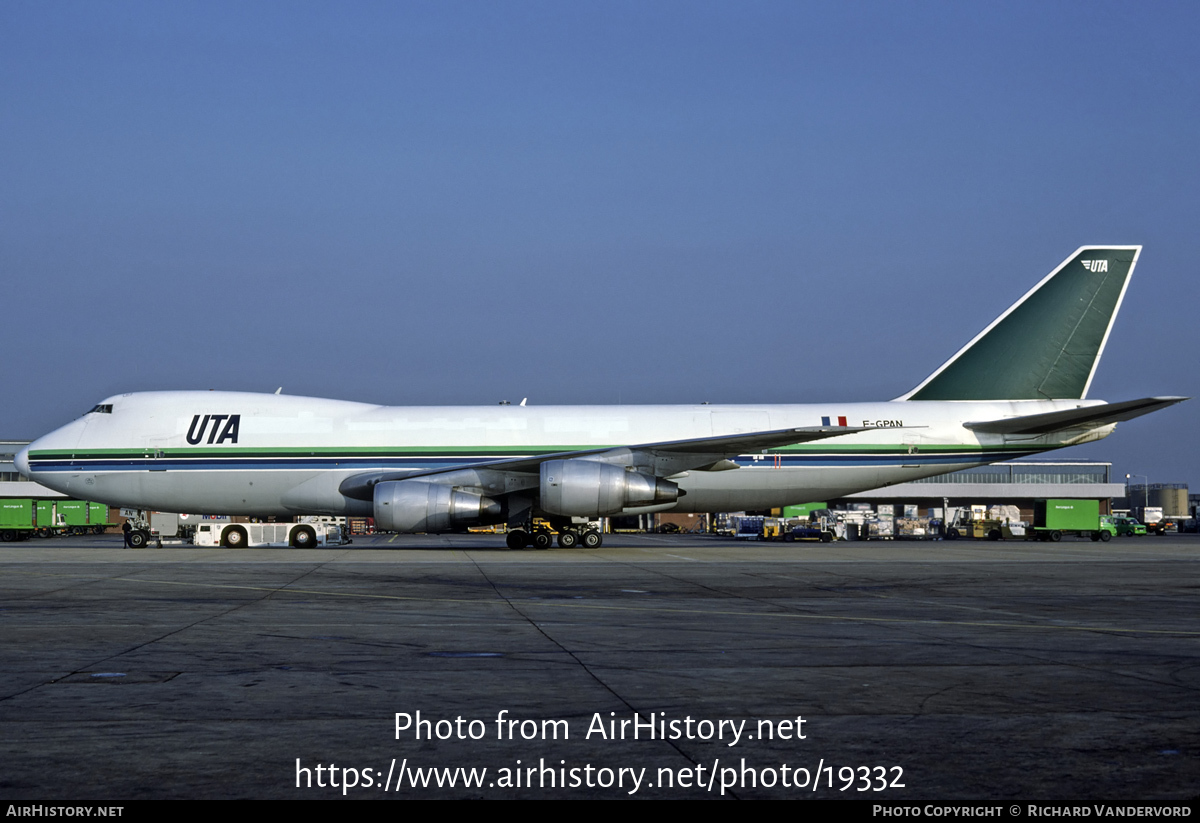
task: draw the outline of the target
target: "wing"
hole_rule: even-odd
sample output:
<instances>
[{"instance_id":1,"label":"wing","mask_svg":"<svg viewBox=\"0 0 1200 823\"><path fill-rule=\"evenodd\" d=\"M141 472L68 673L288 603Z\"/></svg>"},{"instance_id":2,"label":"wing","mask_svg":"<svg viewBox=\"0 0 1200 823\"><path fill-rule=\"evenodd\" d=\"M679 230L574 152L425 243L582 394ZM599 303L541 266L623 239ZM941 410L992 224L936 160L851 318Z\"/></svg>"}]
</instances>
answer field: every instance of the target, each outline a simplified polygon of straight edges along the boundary
<instances>
[{"instance_id":1,"label":"wing","mask_svg":"<svg viewBox=\"0 0 1200 823\"><path fill-rule=\"evenodd\" d=\"M527 457L478 462L464 468L405 471L385 471L364 473L349 477L340 484L339 491L345 496L361 500L372 500L374 487L381 482L406 479L451 477L465 471L480 473L499 473L511 475L535 475L545 461L585 458L604 463L617 463L638 468L657 477L663 477L689 470L717 470L736 467L719 465L731 457L772 448L857 433L867 429L848 427L802 427L723 436L561 452Z\"/></svg>"}]
</instances>

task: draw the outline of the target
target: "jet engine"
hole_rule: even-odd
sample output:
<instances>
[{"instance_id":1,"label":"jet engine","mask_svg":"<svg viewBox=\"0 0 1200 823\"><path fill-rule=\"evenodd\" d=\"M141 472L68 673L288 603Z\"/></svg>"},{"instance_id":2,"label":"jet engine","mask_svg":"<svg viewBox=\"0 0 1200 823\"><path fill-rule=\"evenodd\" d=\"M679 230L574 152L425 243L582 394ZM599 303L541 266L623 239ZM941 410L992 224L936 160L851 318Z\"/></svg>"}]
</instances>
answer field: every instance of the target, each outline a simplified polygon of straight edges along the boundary
<instances>
[{"instance_id":1,"label":"jet engine","mask_svg":"<svg viewBox=\"0 0 1200 823\"><path fill-rule=\"evenodd\" d=\"M447 485L427 482L422 480L402 480L377 483L374 489L373 500L374 516L377 529L404 533L449 531L483 522L498 522L503 519L503 508L497 501L478 493L463 490Z\"/></svg>"},{"instance_id":2,"label":"jet engine","mask_svg":"<svg viewBox=\"0 0 1200 823\"><path fill-rule=\"evenodd\" d=\"M540 505L543 510L553 515L590 517L619 514L623 509L675 502L681 496L678 485L670 481L627 470L623 467L580 458L544 461L540 467Z\"/></svg>"}]
</instances>

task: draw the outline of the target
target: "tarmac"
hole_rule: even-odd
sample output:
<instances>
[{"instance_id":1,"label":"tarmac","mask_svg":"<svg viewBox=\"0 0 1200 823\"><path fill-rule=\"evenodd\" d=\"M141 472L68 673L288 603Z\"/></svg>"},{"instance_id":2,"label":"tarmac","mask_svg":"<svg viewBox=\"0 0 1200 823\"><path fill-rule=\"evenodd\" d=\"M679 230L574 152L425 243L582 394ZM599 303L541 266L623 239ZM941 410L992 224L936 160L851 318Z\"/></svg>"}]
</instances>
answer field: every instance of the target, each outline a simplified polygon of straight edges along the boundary
<instances>
[{"instance_id":1,"label":"tarmac","mask_svg":"<svg viewBox=\"0 0 1200 823\"><path fill-rule=\"evenodd\" d=\"M750 543L691 535L609 535L600 550L508 551L501 535L376 536L322 549L122 549L120 535L28 541L0 546L0 799L48 802L206 798L848 798L873 802L978 801L1187 802L1200 795L1200 535L1048 543L988 542Z\"/></svg>"}]
</instances>

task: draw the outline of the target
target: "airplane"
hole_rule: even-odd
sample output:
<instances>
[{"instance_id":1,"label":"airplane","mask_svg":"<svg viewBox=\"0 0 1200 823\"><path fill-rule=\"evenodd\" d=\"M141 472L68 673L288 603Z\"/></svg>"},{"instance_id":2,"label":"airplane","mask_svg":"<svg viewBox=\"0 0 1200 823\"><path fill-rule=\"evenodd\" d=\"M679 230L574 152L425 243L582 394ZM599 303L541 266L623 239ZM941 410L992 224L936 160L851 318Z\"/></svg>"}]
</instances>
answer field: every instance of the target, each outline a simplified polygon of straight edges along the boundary
<instances>
[{"instance_id":1,"label":"airplane","mask_svg":"<svg viewBox=\"0 0 1200 823\"><path fill-rule=\"evenodd\" d=\"M549 547L550 534L532 529L533 516L545 518L557 532L560 546L599 546L603 537L587 523L599 517L667 511L693 513L767 509L845 495L1102 439L1120 423L1188 399L1169 395L1110 403L1086 397L1141 250L1140 246L1082 246L914 389L888 402L793 405L734 405L399 407L275 394L198 391L128 393L107 398L78 419L34 441L15 458L20 473L63 494L125 507L204 514L373 516L378 530L408 533L461 531L469 526L508 523L510 548ZM246 540L235 528L225 538L235 545Z\"/></svg>"}]
</instances>

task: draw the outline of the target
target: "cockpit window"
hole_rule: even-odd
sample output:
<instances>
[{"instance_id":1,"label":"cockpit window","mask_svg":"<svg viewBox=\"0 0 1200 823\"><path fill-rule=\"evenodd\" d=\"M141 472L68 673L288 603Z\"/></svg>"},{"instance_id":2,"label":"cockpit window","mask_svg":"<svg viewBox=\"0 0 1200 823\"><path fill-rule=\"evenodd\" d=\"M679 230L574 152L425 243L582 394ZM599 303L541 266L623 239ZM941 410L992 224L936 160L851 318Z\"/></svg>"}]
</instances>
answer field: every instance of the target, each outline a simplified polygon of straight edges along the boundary
<instances>
[{"instance_id":1,"label":"cockpit window","mask_svg":"<svg viewBox=\"0 0 1200 823\"><path fill-rule=\"evenodd\" d=\"M112 404L98 404L89 411L89 414L93 413L112 414Z\"/></svg>"}]
</instances>

